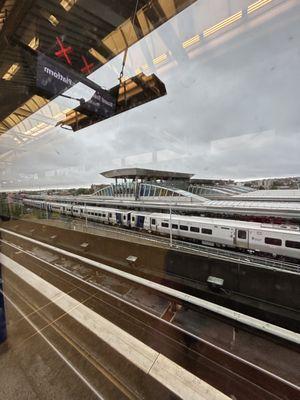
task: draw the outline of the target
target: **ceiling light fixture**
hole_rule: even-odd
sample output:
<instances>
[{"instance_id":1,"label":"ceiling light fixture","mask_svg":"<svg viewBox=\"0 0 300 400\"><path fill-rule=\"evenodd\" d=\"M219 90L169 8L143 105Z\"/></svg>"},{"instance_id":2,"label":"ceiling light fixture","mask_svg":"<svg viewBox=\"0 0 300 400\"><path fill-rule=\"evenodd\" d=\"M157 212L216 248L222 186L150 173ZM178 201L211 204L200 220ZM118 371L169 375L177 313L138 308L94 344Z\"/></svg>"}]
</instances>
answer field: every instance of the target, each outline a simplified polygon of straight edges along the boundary
<instances>
[{"instance_id":1,"label":"ceiling light fixture","mask_svg":"<svg viewBox=\"0 0 300 400\"><path fill-rule=\"evenodd\" d=\"M253 12L267 4L271 2L273 0L261 0L257 1L248 6L247 11L248 15L249 14Z\"/></svg>"},{"instance_id":2,"label":"ceiling light fixture","mask_svg":"<svg viewBox=\"0 0 300 400\"><path fill-rule=\"evenodd\" d=\"M223 20L217 24L205 30L204 31L203 33L204 37L208 37L208 36L229 25L235 22L241 18L242 16L242 11L240 11L228 18Z\"/></svg>"},{"instance_id":3,"label":"ceiling light fixture","mask_svg":"<svg viewBox=\"0 0 300 400\"><path fill-rule=\"evenodd\" d=\"M198 34L194 36L182 43L182 47L185 48L186 48L192 45L200 42L200 38L199 34Z\"/></svg>"},{"instance_id":4,"label":"ceiling light fixture","mask_svg":"<svg viewBox=\"0 0 300 400\"><path fill-rule=\"evenodd\" d=\"M17 73L20 68L20 64L19 63L16 63L12 64L5 74L4 74L2 78L5 80L11 80L16 73Z\"/></svg>"}]
</instances>

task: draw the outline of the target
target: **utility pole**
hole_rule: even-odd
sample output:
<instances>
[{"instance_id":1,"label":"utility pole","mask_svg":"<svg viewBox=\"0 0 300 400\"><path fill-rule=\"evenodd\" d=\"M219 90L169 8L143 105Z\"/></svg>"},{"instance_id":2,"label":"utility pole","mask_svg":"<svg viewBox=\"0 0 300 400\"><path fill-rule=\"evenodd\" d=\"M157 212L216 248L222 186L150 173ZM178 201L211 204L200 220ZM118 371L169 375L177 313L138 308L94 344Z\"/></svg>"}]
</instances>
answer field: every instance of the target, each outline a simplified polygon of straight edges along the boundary
<instances>
[{"instance_id":1,"label":"utility pole","mask_svg":"<svg viewBox=\"0 0 300 400\"><path fill-rule=\"evenodd\" d=\"M172 243L173 245L172 240L172 215L171 204L170 207L170 216L169 221L170 237L170 247L172 247Z\"/></svg>"}]
</instances>

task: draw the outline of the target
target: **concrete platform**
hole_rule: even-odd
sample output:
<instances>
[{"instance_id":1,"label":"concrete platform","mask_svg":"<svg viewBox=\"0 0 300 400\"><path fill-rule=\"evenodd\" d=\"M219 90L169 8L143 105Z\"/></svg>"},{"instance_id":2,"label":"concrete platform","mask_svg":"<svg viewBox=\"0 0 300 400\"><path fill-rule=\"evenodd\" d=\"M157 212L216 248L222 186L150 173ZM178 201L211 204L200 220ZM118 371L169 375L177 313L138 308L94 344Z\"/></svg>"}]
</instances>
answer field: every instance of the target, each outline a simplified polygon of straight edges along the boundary
<instances>
[{"instance_id":1,"label":"concrete platform","mask_svg":"<svg viewBox=\"0 0 300 400\"><path fill-rule=\"evenodd\" d=\"M89 305L91 300L96 298L94 292L89 293L71 283L61 281L55 286L18 263L1 254L4 277L8 327L8 342L0 346L0 350L5 354L5 358L0 357L0 380L5 377L7 382L14 383L14 378L1 362L6 360L12 371L17 363L20 367L17 372L20 376L20 382L28 382L23 386L28 391L28 395L22 391L17 395L15 388L7 385L0 389L0 397L8 400L29 398L52 399L83 399L103 398L120 399L125 398L204 399L225 400L227 397L164 356L101 316Z\"/></svg>"}]
</instances>

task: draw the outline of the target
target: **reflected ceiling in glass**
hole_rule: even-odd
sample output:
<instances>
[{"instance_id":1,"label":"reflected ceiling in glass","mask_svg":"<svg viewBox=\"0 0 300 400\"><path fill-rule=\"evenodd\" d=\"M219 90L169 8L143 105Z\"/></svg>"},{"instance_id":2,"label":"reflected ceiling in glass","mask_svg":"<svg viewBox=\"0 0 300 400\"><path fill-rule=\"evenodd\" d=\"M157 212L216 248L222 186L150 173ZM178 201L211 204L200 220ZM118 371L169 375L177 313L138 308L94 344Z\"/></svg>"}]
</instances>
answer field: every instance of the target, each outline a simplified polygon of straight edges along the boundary
<instances>
[{"instance_id":1,"label":"reflected ceiling in glass","mask_svg":"<svg viewBox=\"0 0 300 400\"><path fill-rule=\"evenodd\" d=\"M252 1L242 0L199 0L194 3L134 43L129 48L124 69L124 80L142 72L146 75L154 74L166 85L167 95L156 100L76 132L69 131L56 124L78 105L78 101L60 96L44 105L32 115L6 132L0 139L1 155L0 154L2 188L16 189L89 185L100 181L99 171L125 167L153 168L193 173L200 178L245 178L300 175L298 150L299 144L299 114L297 104L300 81L299 59L300 19L300 3L293 0ZM107 89L118 84L125 52L120 51L88 76L90 80ZM94 90L82 83L78 83L64 93L70 97L88 99L94 94ZM26 113L26 107L21 106L20 113ZM34 102L43 101L37 97Z\"/></svg>"}]
</instances>

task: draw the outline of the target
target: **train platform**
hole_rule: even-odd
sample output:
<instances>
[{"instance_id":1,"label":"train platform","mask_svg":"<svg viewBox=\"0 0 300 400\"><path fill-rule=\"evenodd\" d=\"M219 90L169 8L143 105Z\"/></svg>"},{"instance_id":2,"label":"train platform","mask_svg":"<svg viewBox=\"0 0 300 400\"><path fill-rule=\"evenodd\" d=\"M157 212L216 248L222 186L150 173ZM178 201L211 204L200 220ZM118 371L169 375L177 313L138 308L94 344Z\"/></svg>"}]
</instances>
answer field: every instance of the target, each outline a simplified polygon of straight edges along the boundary
<instances>
[{"instance_id":1,"label":"train platform","mask_svg":"<svg viewBox=\"0 0 300 400\"><path fill-rule=\"evenodd\" d=\"M173 319L174 309L166 307L164 297L159 301L121 281L104 279L104 272L91 267L97 264L91 260L84 262L70 262L68 256L60 257L50 250L44 251L36 245L28 247L20 237L11 242L11 236L2 233L2 254L1 259L8 320L8 342L2 347L12 367L16 361L22 370L20 374L31 383L26 389L35 393L36 398L55 398L55 389L66 398L150 398L225 399L233 398L248 399L251 392L257 399L264 393L266 399L274 399L274 389L281 394L283 389L289 399L297 393L297 359L295 351L266 337L261 337L240 329L226 328L225 322L214 320L204 313L200 319L194 311L187 314L177 307ZM281 362L276 364L266 359L268 352L279 354ZM260 373L267 374L254 384L249 379L257 379ZM43 391L48 389L48 385L52 385L43 397ZM77 385L72 384L75 376Z\"/></svg>"},{"instance_id":2,"label":"train platform","mask_svg":"<svg viewBox=\"0 0 300 400\"><path fill-rule=\"evenodd\" d=\"M94 399L148 398L183 399L204 399L225 400L229 398L157 351L148 346L100 315L101 303L95 291L89 292L59 277L56 286L8 257L1 255L8 326L8 341L0 346L3 364L0 370L1 379L0 395L6 399L62 399ZM18 375L18 385L11 385L15 380Z\"/></svg>"}]
</instances>

